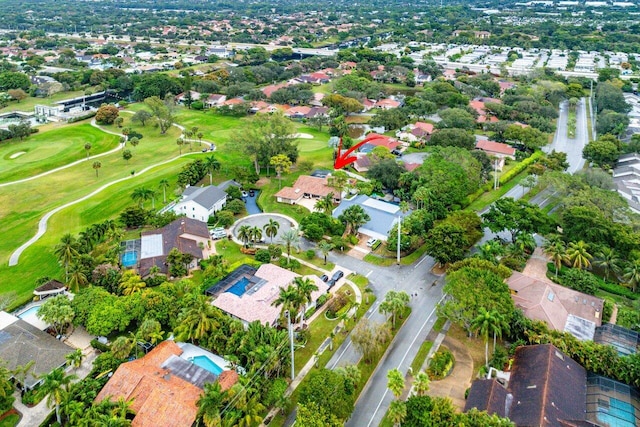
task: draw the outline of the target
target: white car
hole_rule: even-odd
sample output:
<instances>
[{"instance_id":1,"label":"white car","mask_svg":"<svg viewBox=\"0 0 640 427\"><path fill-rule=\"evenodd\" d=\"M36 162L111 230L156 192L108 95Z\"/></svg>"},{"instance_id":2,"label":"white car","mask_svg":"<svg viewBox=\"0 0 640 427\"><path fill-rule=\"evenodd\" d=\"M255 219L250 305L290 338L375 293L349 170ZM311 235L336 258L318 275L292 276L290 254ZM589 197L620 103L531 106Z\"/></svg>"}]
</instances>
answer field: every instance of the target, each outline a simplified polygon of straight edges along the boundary
<instances>
[{"instance_id":1,"label":"white car","mask_svg":"<svg viewBox=\"0 0 640 427\"><path fill-rule=\"evenodd\" d=\"M374 238L370 238L367 242L367 247L373 247L378 241L378 240Z\"/></svg>"}]
</instances>

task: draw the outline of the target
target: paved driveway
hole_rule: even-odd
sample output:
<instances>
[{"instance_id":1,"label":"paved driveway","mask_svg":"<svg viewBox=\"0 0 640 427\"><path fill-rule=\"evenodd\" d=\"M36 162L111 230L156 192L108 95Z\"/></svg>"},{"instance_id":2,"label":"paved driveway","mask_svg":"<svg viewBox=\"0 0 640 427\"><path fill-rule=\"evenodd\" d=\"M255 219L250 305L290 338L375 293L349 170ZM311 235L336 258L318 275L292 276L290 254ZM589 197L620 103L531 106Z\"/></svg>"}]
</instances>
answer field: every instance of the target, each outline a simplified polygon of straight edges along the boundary
<instances>
[{"instance_id":1,"label":"paved driveway","mask_svg":"<svg viewBox=\"0 0 640 427\"><path fill-rule=\"evenodd\" d=\"M246 209L249 215L258 214L258 213L262 213L262 211L257 204L257 199L259 195L259 191L255 191L255 195L252 197L253 196L248 196L244 198L245 204Z\"/></svg>"}]
</instances>

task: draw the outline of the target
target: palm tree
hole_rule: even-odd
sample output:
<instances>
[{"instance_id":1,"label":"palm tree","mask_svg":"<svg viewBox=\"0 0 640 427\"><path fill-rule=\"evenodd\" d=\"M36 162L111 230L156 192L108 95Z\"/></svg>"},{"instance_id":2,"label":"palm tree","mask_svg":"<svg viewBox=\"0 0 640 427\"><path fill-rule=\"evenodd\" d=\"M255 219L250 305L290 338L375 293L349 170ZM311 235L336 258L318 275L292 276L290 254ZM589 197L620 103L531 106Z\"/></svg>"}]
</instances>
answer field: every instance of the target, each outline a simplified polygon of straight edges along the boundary
<instances>
[{"instance_id":1,"label":"palm tree","mask_svg":"<svg viewBox=\"0 0 640 427\"><path fill-rule=\"evenodd\" d=\"M403 291L398 291L391 290L386 293L384 301L380 305L378 310L382 313L388 313L392 315L392 326L395 327L396 315L402 312L407 306L410 300L409 295Z\"/></svg>"},{"instance_id":2,"label":"palm tree","mask_svg":"<svg viewBox=\"0 0 640 427\"><path fill-rule=\"evenodd\" d=\"M181 137L176 140L176 143L179 147L179 154L181 155L182 146L183 146L185 142L183 138L182 139Z\"/></svg>"},{"instance_id":3,"label":"palm tree","mask_svg":"<svg viewBox=\"0 0 640 427\"><path fill-rule=\"evenodd\" d=\"M69 271L69 275L67 283L69 288L73 293L77 293L81 287L87 285L89 281L83 269L80 265L74 263L70 267Z\"/></svg>"},{"instance_id":4,"label":"palm tree","mask_svg":"<svg viewBox=\"0 0 640 427\"><path fill-rule=\"evenodd\" d=\"M204 390L197 402L198 410L198 419L201 419L206 427L216 427L220 426L222 421L220 411L223 406L224 398L225 393L221 389L219 382L205 384Z\"/></svg>"},{"instance_id":5,"label":"palm tree","mask_svg":"<svg viewBox=\"0 0 640 427\"><path fill-rule=\"evenodd\" d=\"M114 340L114 341L111 345L111 352L114 358L119 359L124 359L128 357L131 352L133 348L134 344L133 340L128 337L124 336L120 336Z\"/></svg>"},{"instance_id":6,"label":"palm tree","mask_svg":"<svg viewBox=\"0 0 640 427\"><path fill-rule=\"evenodd\" d=\"M26 378L32 369L35 364L35 360L31 360L25 364L16 366L10 373L11 373L16 381L20 384L20 388L23 394L26 390L25 384ZM10 378L8 374L5 367L0 366L0 373L3 373L0 377L4 377L6 372L6 378ZM0 387L0 393L4 392L4 388Z\"/></svg>"},{"instance_id":7,"label":"palm tree","mask_svg":"<svg viewBox=\"0 0 640 427\"><path fill-rule=\"evenodd\" d=\"M325 196L318 199L314 206L315 210L325 213L327 215L331 215L334 207L334 203L333 201L334 197L334 193L332 192Z\"/></svg>"},{"instance_id":8,"label":"palm tree","mask_svg":"<svg viewBox=\"0 0 640 427\"><path fill-rule=\"evenodd\" d=\"M485 358L486 366L488 366L488 339L490 334L499 335L501 336L504 325L504 318L494 310L488 312L484 307L480 307L478 316L471 322L471 328L481 335L485 342Z\"/></svg>"},{"instance_id":9,"label":"palm tree","mask_svg":"<svg viewBox=\"0 0 640 427\"><path fill-rule=\"evenodd\" d=\"M251 226L247 225L242 225L238 230L238 238L242 241L246 247L251 239Z\"/></svg>"},{"instance_id":10,"label":"palm tree","mask_svg":"<svg viewBox=\"0 0 640 427\"><path fill-rule=\"evenodd\" d=\"M596 255L596 260L594 260L594 264L599 267L604 269L606 278L608 281L610 272L614 272L617 275L620 271L620 266L621 260L616 251L610 247L604 246Z\"/></svg>"},{"instance_id":11,"label":"palm tree","mask_svg":"<svg viewBox=\"0 0 640 427\"><path fill-rule=\"evenodd\" d=\"M101 162L99 161L95 161L92 166L95 171L96 175L96 177L98 177L98 173L100 168L101 168Z\"/></svg>"},{"instance_id":12,"label":"palm tree","mask_svg":"<svg viewBox=\"0 0 640 427\"><path fill-rule=\"evenodd\" d=\"M334 245L324 240L322 240L318 245L318 249L320 250L323 255L324 261L324 265L328 264L327 263L327 257L330 252L334 247Z\"/></svg>"},{"instance_id":13,"label":"palm tree","mask_svg":"<svg viewBox=\"0 0 640 427\"><path fill-rule=\"evenodd\" d=\"M163 203L167 204L166 203L166 190L170 185L169 181L167 179L163 179L159 181L159 188L162 190L163 194Z\"/></svg>"},{"instance_id":14,"label":"palm tree","mask_svg":"<svg viewBox=\"0 0 640 427\"><path fill-rule=\"evenodd\" d=\"M267 224L264 225L263 228L267 237L271 238L271 243L273 243L273 239L277 234L280 226L279 222L271 218L270 218Z\"/></svg>"},{"instance_id":15,"label":"palm tree","mask_svg":"<svg viewBox=\"0 0 640 427\"><path fill-rule=\"evenodd\" d=\"M91 147L92 149L92 145L90 143L86 143L84 146L84 148L86 152L86 157L89 158Z\"/></svg>"},{"instance_id":16,"label":"palm tree","mask_svg":"<svg viewBox=\"0 0 640 427\"><path fill-rule=\"evenodd\" d=\"M388 412L390 420L393 422L394 427L400 426L406 417L407 413L407 408L405 402L400 400L393 400L390 404Z\"/></svg>"},{"instance_id":17,"label":"palm tree","mask_svg":"<svg viewBox=\"0 0 640 427\"><path fill-rule=\"evenodd\" d=\"M58 424L62 424L60 413L60 405L68 396L68 392L69 386L73 380L77 378L77 375L67 375L63 368L56 368L48 374L43 377L43 382L38 390L37 395L41 397L47 396L47 403L48 407L55 406L56 416Z\"/></svg>"},{"instance_id":18,"label":"palm tree","mask_svg":"<svg viewBox=\"0 0 640 427\"><path fill-rule=\"evenodd\" d=\"M292 228L282 233L281 239L285 246L287 251L288 258L290 258L291 248L292 247L298 248L300 243L300 239L298 230L296 228Z\"/></svg>"},{"instance_id":19,"label":"palm tree","mask_svg":"<svg viewBox=\"0 0 640 427\"><path fill-rule=\"evenodd\" d=\"M138 187L132 192L131 197L133 200L138 202L140 207L144 209L144 203L148 200L153 198L155 194L152 190L144 187Z\"/></svg>"},{"instance_id":20,"label":"palm tree","mask_svg":"<svg viewBox=\"0 0 640 427\"><path fill-rule=\"evenodd\" d=\"M371 218L364 210L361 206L357 205L352 205L343 211L343 213L337 218L341 221L346 224L345 234L351 234L356 235L360 226L361 226L368 222Z\"/></svg>"},{"instance_id":21,"label":"palm tree","mask_svg":"<svg viewBox=\"0 0 640 427\"><path fill-rule=\"evenodd\" d=\"M57 244L54 249L54 254L57 258L60 264L64 265L65 271L66 281L68 281L69 269L70 264L79 256L78 247L78 243L74 236L68 233L61 238L60 243Z\"/></svg>"},{"instance_id":22,"label":"palm tree","mask_svg":"<svg viewBox=\"0 0 640 427\"><path fill-rule=\"evenodd\" d=\"M567 257L572 266L579 269L588 268L592 265L590 261L593 257L588 251L588 245L582 240L578 242L570 242L567 251Z\"/></svg>"},{"instance_id":23,"label":"palm tree","mask_svg":"<svg viewBox=\"0 0 640 427\"><path fill-rule=\"evenodd\" d=\"M250 233L251 239L254 244L258 242L262 239L262 231L259 227L255 226L250 229Z\"/></svg>"},{"instance_id":24,"label":"palm tree","mask_svg":"<svg viewBox=\"0 0 640 427\"><path fill-rule=\"evenodd\" d=\"M211 332L217 328L219 324L215 310L204 295L199 295L197 300L192 305L183 315L179 325L176 329L176 339L187 339L193 342L203 339Z\"/></svg>"},{"instance_id":25,"label":"palm tree","mask_svg":"<svg viewBox=\"0 0 640 427\"><path fill-rule=\"evenodd\" d=\"M636 258L631 261L624 269L623 279L630 288L635 292L637 288L638 283L640 283L640 259Z\"/></svg>"},{"instance_id":26,"label":"palm tree","mask_svg":"<svg viewBox=\"0 0 640 427\"><path fill-rule=\"evenodd\" d=\"M429 389L429 385L430 383L428 375L423 371L421 371L415 376L413 384L415 392L418 396L422 396L426 395Z\"/></svg>"},{"instance_id":27,"label":"palm tree","mask_svg":"<svg viewBox=\"0 0 640 427\"><path fill-rule=\"evenodd\" d=\"M477 256L482 259L496 263L498 257L504 254L504 248L500 242L496 240L490 240L482 244L478 248Z\"/></svg>"},{"instance_id":28,"label":"palm tree","mask_svg":"<svg viewBox=\"0 0 640 427\"><path fill-rule=\"evenodd\" d=\"M199 141L199 145L201 145L202 141L202 139L204 135L202 132L198 132L197 135Z\"/></svg>"},{"instance_id":29,"label":"palm tree","mask_svg":"<svg viewBox=\"0 0 640 427\"><path fill-rule=\"evenodd\" d=\"M296 285L303 307L307 304L312 301L312 293L319 289L315 282L309 278L297 277L294 280L294 284ZM302 322L304 322L305 313L303 309L302 316Z\"/></svg>"},{"instance_id":30,"label":"palm tree","mask_svg":"<svg viewBox=\"0 0 640 427\"><path fill-rule=\"evenodd\" d=\"M74 352L70 353L65 356L67 363L75 368L79 368L81 364L84 357L83 353L80 349L76 349Z\"/></svg>"},{"instance_id":31,"label":"palm tree","mask_svg":"<svg viewBox=\"0 0 640 427\"><path fill-rule=\"evenodd\" d=\"M563 242L559 239L550 239L545 242L543 249L544 253L550 257L554 265L555 269L555 275L557 278L558 271L561 267L563 262L567 259L567 251L565 246Z\"/></svg>"},{"instance_id":32,"label":"palm tree","mask_svg":"<svg viewBox=\"0 0 640 427\"><path fill-rule=\"evenodd\" d=\"M290 313L290 319L295 320L302 304L302 298L298 288L292 285L290 285L285 288L281 287L279 291L279 295L277 299L273 301L272 305L276 307L281 307L281 314L284 318L286 310Z\"/></svg>"},{"instance_id":33,"label":"palm tree","mask_svg":"<svg viewBox=\"0 0 640 427\"><path fill-rule=\"evenodd\" d=\"M208 171L209 171L210 181L210 185L212 185L213 179L213 172L219 170L221 166L219 161L216 159L214 155L211 155L205 159L205 165Z\"/></svg>"},{"instance_id":34,"label":"palm tree","mask_svg":"<svg viewBox=\"0 0 640 427\"><path fill-rule=\"evenodd\" d=\"M388 371L387 374L387 382L388 380L387 386L389 390L393 393L397 400L400 398L403 392L405 387L404 376L399 370L400 369L395 368Z\"/></svg>"}]
</instances>

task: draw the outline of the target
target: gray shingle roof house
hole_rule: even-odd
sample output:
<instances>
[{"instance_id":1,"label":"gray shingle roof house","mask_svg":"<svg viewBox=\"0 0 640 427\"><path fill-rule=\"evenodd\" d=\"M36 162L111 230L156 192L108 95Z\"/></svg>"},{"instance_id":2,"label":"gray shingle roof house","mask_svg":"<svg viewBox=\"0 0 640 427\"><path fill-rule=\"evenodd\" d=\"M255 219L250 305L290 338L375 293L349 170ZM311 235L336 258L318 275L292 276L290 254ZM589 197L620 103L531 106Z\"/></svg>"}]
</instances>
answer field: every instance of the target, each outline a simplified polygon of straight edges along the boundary
<instances>
[{"instance_id":1,"label":"gray shingle roof house","mask_svg":"<svg viewBox=\"0 0 640 427\"><path fill-rule=\"evenodd\" d=\"M222 209L226 203L227 193L217 186L195 187L191 186L186 188L182 195L182 199L171 209L178 215L184 215L190 218L205 222L216 212Z\"/></svg>"},{"instance_id":2,"label":"gray shingle roof house","mask_svg":"<svg viewBox=\"0 0 640 427\"><path fill-rule=\"evenodd\" d=\"M370 217L370 221L359 228L358 232L365 235L381 240L386 241L388 236L388 232L392 229L397 220L400 215L405 216L410 213L402 214L398 205L371 198L365 195L359 195L351 199L343 199L339 206L334 209L332 216L337 219L348 207L355 205L360 205Z\"/></svg>"},{"instance_id":3,"label":"gray shingle roof house","mask_svg":"<svg viewBox=\"0 0 640 427\"><path fill-rule=\"evenodd\" d=\"M7 369L12 370L33 360L34 364L27 376L24 384L27 389L31 389L43 380L40 377L49 373L53 370L66 364L66 356L75 350L71 347L17 317L0 310L0 359L6 362Z\"/></svg>"}]
</instances>

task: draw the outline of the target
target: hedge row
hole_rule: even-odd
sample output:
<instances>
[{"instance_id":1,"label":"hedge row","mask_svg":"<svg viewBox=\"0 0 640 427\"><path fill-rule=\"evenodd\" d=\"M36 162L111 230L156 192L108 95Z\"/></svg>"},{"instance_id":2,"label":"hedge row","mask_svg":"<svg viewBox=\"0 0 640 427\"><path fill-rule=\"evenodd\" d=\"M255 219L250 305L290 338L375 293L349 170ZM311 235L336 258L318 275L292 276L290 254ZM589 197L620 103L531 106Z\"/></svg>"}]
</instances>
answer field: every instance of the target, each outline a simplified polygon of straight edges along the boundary
<instances>
[{"instance_id":1,"label":"hedge row","mask_svg":"<svg viewBox=\"0 0 640 427\"><path fill-rule=\"evenodd\" d=\"M525 159L500 177L499 180L500 185L503 185L508 182L526 169L541 158L545 154L541 151L537 151L529 157Z\"/></svg>"},{"instance_id":2,"label":"hedge row","mask_svg":"<svg viewBox=\"0 0 640 427\"><path fill-rule=\"evenodd\" d=\"M632 300L638 299L639 295L630 289L618 284L608 282L592 273L584 272L587 273L594 277L599 289L609 293L625 297ZM546 264L548 268L547 273L547 277L553 281L555 278L555 267L553 263L550 262ZM562 282L562 277L571 269L563 265L558 272L558 282Z\"/></svg>"}]
</instances>

